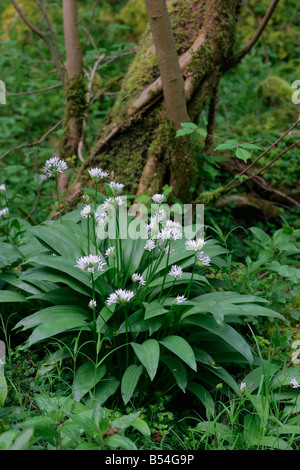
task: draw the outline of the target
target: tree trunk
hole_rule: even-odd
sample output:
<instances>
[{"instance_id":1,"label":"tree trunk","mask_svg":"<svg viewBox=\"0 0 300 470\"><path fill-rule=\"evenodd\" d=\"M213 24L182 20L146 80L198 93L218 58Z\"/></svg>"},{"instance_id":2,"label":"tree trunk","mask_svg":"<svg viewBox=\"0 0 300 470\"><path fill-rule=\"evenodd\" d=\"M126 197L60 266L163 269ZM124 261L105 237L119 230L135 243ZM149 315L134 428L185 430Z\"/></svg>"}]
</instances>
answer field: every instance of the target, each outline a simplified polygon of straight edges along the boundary
<instances>
[{"instance_id":1,"label":"tree trunk","mask_svg":"<svg viewBox=\"0 0 300 470\"><path fill-rule=\"evenodd\" d=\"M192 143L188 147L182 144L182 138L176 138L174 127L168 118L162 92L163 86L156 57L150 28L147 28L140 42L137 54L128 71L106 125L101 129L90 156L82 167L71 190L74 192L80 184L88 185L87 169L97 165L107 170L113 170L116 178L126 184L127 191L131 194L158 192L164 184L172 184L173 194L184 202L192 199L188 189L196 177L196 163ZM195 121L200 113L206 110L207 102L213 97L224 68L227 62L232 56L232 51L235 40L238 0L168 0L168 9L181 70L184 78L184 91L190 119Z\"/></svg>"},{"instance_id":2,"label":"tree trunk","mask_svg":"<svg viewBox=\"0 0 300 470\"><path fill-rule=\"evenodd\" d=\"M66 99L63 128L65 129L60 142L60 154L65 157L78 155L78 147L82 133L82 125L86 108L86 87L83 72L83 58L79 40L77 9L77 0L63 0L63 18L66 58L65 67L67 75L65 89Z\"/></svg>"}]
</instances>

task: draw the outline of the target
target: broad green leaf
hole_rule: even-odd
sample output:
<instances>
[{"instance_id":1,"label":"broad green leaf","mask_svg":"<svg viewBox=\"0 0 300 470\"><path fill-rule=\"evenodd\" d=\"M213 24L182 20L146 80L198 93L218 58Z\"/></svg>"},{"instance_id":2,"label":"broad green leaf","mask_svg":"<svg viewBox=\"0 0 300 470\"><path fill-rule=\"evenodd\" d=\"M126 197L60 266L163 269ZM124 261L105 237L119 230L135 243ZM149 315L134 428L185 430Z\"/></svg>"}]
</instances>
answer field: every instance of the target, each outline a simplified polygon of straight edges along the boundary
<instances>
[{"instance_id":1,"label":"broad green leaf","mask_svg":"<svg viewBox=\"0 0 300 470\"><path fill-rule=\"evenodd\" d=\"M133 423L132 426L136 429L143 434L143 436L150 438L151 436L151 431L148 425L144 420L139 417L137 417Z\"/></svg>"},{"instance_id":2,"label":"broad green leaf","mask_svg":"<svg viewBox=\"0 0 300 470\"><path fill-rule=\"evenodd\" d=\"M156 374L159 362L160 351L159 344L155 339L147 339L144 343L140 344L136 343L131 343L132 346L136 355L142 364L145 368L152 382Z\"/></svg>"},{"instance_id":3,"label":"broad green leaf","mask_svg":"<svg viewBox=\"0 0 300 470\"><path fill-rule=\"evenodd\" d=\"M165 356L165 355L161 357L161 361L167 366L173 375L179 388L184 392L186 391L187 381L187 372L185 367L181 360L175 357L171 356Z\"/></svg>"},{"instance_id":4,"label":"broad green leaf","mask_svg":"<svg viewBox=\"0 0 300 470\"><path fill-rule=\"evenodd\" d=\"M109 447L114 450L116 449L133 450L137 450L137 448L133 441L126 437L118 434L113 434L115 435L110 436L104 440L105 445Z\"/></svg>"},{"instance_id":5,"label":"broad green leaf","mask_svg":"<svg viewBox=\"0 0 300 470\"><path fill-rule=\"evenodd\" d=\"M128 403L132 396L136 387L140 377L144 369L142 365L138 366L134 364L133 364L128 367L123 375L121 382L121 388L122 398L124 402L125 406Z\"/></svg>"},{"instance_id":6,"label":"broad green leaf","mask_svg":"<svg viewBox=\"0 0 300 470\"><path fill-rule=\"evenodd\" d=\"M253 357L250 348L248 344L242 336L233 328L227 324L218 325L215 319L207 315L200 315L196 315L190 316L182 320L180 324L189 325L195 325L205 329L209 331L222 338L226 342L234 349L243 355L251 365L253 361Z\"/></svg>"},{"instance_id":7,"label":"broad green leaf","mask_svg":"<svg viewBox=\"0 0 300 470\"><path fill-rule=\"evenodd\" d=\"M22 295L17 292L6 290L0 290L0 303L8 303L21 302L25 302L26 300L26 298Z\"/></svg>"},{"instance_id":8,"label":"broad green leaf","mask_svg":"<svg viewBox=\"0 0 300 470\"><path fill-rule=\"evenodd\" d=\"M75 375L72 390L73 388L73 393L75 401L80 401L82 397L94 388L98 382L102 379L105 374L106 370L106 366L104 364L96 369L94 364L91 361L86 363L82 364L76 372Z\"/></svg>"},{"instance_id":9,"label":"broad green leaf","mask_svg":"<svg viewBox=\"0 0 300 470\"><path fill-rule=\"evenodd\" d=\"M181 337L176 335L171 335L166 337L159 341L159 343L166 347L166 348L172 352L188 365L195 371L197 370L197 366L193 350L187 341Z\"/></svg>"},{"instance_id":10,"label":"broad green leaf","mask_svg":"<svg viewBox=\"0 0 300 470\"><path fill-rule=\"evenodd\" d=\"M0 269L4 268L11 265L17 261L22 259L22 254L18 248L16 246L0 241Z\"/></svg>"},{"instance_id":11,"label":"broad green leaf","mask_svg":"<svg viewBox=\"0 0 300 470\"><path fill-rule=\"evenodd\" d=\"M209 392L201 385L197 383L193 382L189 382L187 388L190 391L199 398L199 400L203 403L204 407L205 405L207 417L208 419L215 414L214 402Z\"/></svg>"},{"instance_id":12,"label":"broad green leaf","mask_svg":"<svg viewBox=\"0 0 300 470\"><path fill-rule=\"evenodd\" d=\"M104 379L101 382L96 385L94 396L95 401L100 404L104 404L107 399L116 392L121 382L114 377L108 377Z\"/></svg>"},{"instance_id":13,"label":"broad green leaf","mask_svg":"<svg viewBox=\"0 0 300 470\"><path fill-rule=\"evenodd\" d=\"M162 315L168 312L159 302L154 302L156 301L149 303L143 302L143 304L145 308L145 313L144 320L148 320L149 319L157 316Z\"/></svg>"},{"instance_id":14,"label":"broad green leaf","mask_svg":"<svg viewBox=\"0 0 300 470\"><path fill-rule=\"evenodd\" d=\"M4 406L7 395L8 390L7 386L7 382L5 377L4 372L1 368L0 371L0 408L3 408Z\"/></svg>"}]
</instances>

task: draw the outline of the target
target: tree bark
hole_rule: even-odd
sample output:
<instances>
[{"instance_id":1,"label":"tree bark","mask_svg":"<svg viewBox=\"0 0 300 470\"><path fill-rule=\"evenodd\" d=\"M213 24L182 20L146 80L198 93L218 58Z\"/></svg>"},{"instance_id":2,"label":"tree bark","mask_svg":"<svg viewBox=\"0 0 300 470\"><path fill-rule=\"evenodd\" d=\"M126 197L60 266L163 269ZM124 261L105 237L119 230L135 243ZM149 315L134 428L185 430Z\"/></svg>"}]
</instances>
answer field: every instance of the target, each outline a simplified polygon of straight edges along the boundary
<instances>
[{"instance_id":1,"label":"tree bark","mask_svg":"<svg viewBox=\"0 0 300 470\"><path fill-rule=\"evenodd\" d=\"M184 202L191 199L188 189L196 176L196 167L195 156L192 144L187 147L182 145L182 138L176 138L174 128L170 122L163 102L162 79L156 58L150 29L148 27L142 38L136 55L123 82L122 87L105 126L101 130L92 150L90 157L83 165L71 190L72 192L81 184L88 185L87 169L93 166L100 166L105 169L114 171L115 177L126 184L129 194L146 193L153 193L160 190L164 184L172 184L173 194ZM184 91L189 116L192 121L196 121L200 113L206 110L207 104L214 94L226 63L231 57L235 38L238 0L168 0L168 9L181 71L184 79Z\"/></svg>"},{"instance_id":2,"label":"tree bark","mask_svg":"<svg viewBox=\"0 0 300 470\"><path fill-rule=\"evenodd\" d=\"M63 0L63 19L66 59L65 65L66 73L66 84L65 88L66 100L64 118L64 131L60 143L60 154L66 157L74 155L78 156L78 147L82 133L82 126L86 105L86 87L83 72L83 57L80 45L78 28L77 5L77 0Z\"/></svg>"}]
</instances>

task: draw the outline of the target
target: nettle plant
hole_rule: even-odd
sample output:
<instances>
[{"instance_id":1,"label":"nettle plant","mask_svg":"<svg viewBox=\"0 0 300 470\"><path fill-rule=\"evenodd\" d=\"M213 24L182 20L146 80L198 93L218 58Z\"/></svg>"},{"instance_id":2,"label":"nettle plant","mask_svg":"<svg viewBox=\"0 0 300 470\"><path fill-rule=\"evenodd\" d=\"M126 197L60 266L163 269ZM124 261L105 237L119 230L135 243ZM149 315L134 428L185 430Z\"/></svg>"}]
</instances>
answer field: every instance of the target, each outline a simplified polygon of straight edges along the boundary
<instances>
[{"instance_id":1,"label":"nettle plant","mask_svg":"<svg viewBox=\"0 0 300 470\"><path fill-rule=\"evenodd\" d=\"M7 264L0 275L3 285L0 295L0 302L29 302L34 312L19 321L14 328L24 331L32 330L23 348L46 342L60 345L45 361L45 368L48 372L64 359L70 357L76 361L73 394L75 400L90 399L103 403L110 397L121 396L125 405L134 398L136 403L151 399L153 391L181 393L191 392L203 403L209 413L214 413L214 404L208 389L223 381L225 390L240 394L240 387L226 369L226 364L251 364L256 362L252 349L240 330L245 316L264 316L284 319L281 315L265 306L266 301L260 297L216 290L221 281L212 275L224 263L220 256L227 251L214 239L204 240L203 236L186 239L184 227L179 221L169 218L163 193L154 195L144 218L127 207L127 198L121 195L125 185L112 181L108 182L108 174L97 168L89 171L95 185L94 189L85 189L85 205L55 220L48 220L27 230L22 243L16 248L6 244ZM60 159L52 159L45 167L49 176L55 177L66 168ZM106 196L98 191L99 182L104 183ZM15 269L22 259L21 269Z\"/></svg>"}]
</instances>

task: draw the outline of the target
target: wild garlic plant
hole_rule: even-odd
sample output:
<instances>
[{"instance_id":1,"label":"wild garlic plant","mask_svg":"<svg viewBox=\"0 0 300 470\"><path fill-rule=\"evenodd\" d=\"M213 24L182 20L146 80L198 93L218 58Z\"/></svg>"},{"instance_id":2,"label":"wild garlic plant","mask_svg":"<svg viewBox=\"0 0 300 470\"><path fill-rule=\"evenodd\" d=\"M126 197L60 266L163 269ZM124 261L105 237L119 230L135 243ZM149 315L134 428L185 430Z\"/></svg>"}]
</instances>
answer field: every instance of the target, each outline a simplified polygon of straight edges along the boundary
<instances>
[{"instance_id":1,"label":"wild garlic plant","mask_svg":"<svg viewBox=\"0 0 300 470\"><path fill-rule=\"evenodd\" d=\"M85 361L78 369L78 382L92 383L94 399L103 401L119 392L125 404L138 395L141 401L145 394L151 397L155 390L193 393L213 415L213 404L206 384L212 385L222 377L225 387L233 389L238 396L242 391L226 369L226 358L229 363L254 363L253 352L244 336L235 329L235 323L242 324L244 316L266 316L282 318L279 314L265 307L266 301L260 297L239 294L222 290L226 287L213 274L223 264L219 257L226 252L214 239L204 240L203 236L188 237L180 220L169 218L165 194L153 194L150 214L137 216L128 209L127 199L123 194L124 184L109 180L109 174L100 168L94 168L88 172L95 186L90 195L84 196L84 205L57 221L47 221L39 226L29 228L30 236L39 241L34 254L27 249L22 273L15 273L17 286L35 285L38 290L33 296L23 292L24 301L42 302L34 313L19 321L15 328L32 331L23 347L27 347L57 337L71 347L76 336L82 340L82 352L93 360L88 369ZM59 161L50 160L54 163L45 166L49 174L56 177L66 166ZM80 399L92 389L83 387L87 391L80 395ZM99 193L99 183L106 193Z\"/></svg>"}]
</instances>

